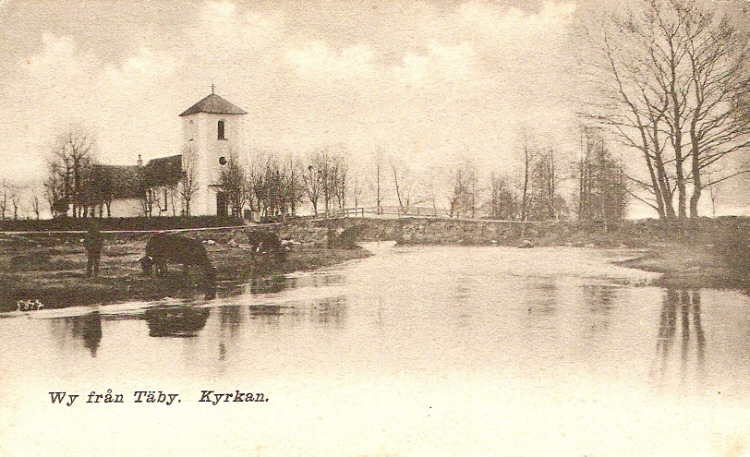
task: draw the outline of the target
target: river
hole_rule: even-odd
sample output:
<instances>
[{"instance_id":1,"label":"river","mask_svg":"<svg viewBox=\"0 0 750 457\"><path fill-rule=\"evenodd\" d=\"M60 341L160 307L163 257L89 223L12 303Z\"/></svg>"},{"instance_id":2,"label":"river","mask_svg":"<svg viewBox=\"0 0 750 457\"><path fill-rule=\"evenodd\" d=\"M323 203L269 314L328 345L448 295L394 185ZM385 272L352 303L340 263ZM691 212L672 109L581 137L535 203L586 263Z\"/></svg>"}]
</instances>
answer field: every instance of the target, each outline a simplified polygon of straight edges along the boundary
<instances>
[{"instance_id":1,"label":"river","mask_svg":"<svg viewBox=\"0 0 750 457\"><path fill-rule=\"evenodd\" d=\"M579 248L520 249L501 247L397 247L385 243L367 245L377 254L370 258L310 273L258 282L214 301L140 303L7 313L0 320L0 455L73 455L448 456L651 456L730 456L750 454L750 297L738 291L707 289L683 290L649 286L655 274L615 266L611 262L633 253ZM255 402L199 402L204 390L218 393L253 392ZM180 394L172 405L134 401L135 390ZM89 392L103 393L123 394L124 403L87 403ZM52 402L50 391L82 395L70 407Z\"/></svg>"}]
</instances>

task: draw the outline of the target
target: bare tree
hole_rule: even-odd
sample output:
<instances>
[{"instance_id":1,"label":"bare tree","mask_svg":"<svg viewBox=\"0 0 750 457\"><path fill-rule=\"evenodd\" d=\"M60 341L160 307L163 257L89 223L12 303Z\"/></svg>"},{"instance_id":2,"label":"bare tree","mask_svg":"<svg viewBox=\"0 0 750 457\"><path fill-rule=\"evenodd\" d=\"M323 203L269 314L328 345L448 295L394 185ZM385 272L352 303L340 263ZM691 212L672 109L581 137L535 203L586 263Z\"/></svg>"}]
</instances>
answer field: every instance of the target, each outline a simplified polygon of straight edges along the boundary
<instances>
[{"instance_id":1,"label":"bare tree","mask_svg":"<svg viewBox=\"0 0 750 457\"><path fill-rule=\"evenodd\" d=\"M711 200L712 206L712 216L716 218L716 204L718 200L719 194L719 185L717 184L712 184L714 185L709 185L709 195Z\"/></svg>"},{"instance_id":2,"label":"bare tree","mask_svg":"<svg viewBox=\"0 0 750 457\"><path fill-rule=\"evenodd\" d=\"M382 214L382 198L381 187L382 165L382 150L379 145L376 148L376 158L375 156L376 164L376 214Z\"/></svg>"},{"instance_id":3,"label":"bare tree","mask_svg":"<svg viewBox=\"0 0 750 457\"><path fill-rule=\"evenodd\" d=\"M0 220L5 220L10 205L9 200L10 200L9 195L10 189L9 191L10 184L8 180L4 179L0 181Z\"/></svg>"},{"instance_id":4,"label":"bare tree","mask_svg":"<svg viewBox=\"0 0 750 457\"><path fill-rule=\"evenodd\" d=\"M746 63L748 55L748 38L732 25L731 21L706 4L679 0L640 0L626 14L612 15L602 29L601 38L594 39L601 57L588 60L604 65L588 64L589 74L601 90L601 97L589 106L588 116L608 127L628 146L641 152L649 175L648 180L631 179L653 195L654 199L650 205L665 219L688 217L688 187L692 186L689 204L690 217L698 217L698 204L702 189L711 184L703 181L703 174L728 155L750 146L750 118L742 115L741 96L748 86L750 71ZM676 212L673 200L675 192L678 199ZM745 172L737 169L730 176Z\"/></svg>"},{"instance_id":5,"label":"bare tree","mask_svg":"<svg viewBox=\"0 0 750 457\"><path fill-rule=\"evenodd\" d=\"M532 184L532 198L533 204L529 210L529 218L539 220L558 219L565 205L559 193L558 188L561 178L557 170L554 149L550 148L537 156L536 160L533 165L531 174Z\"/></svg>"},{"instance_id":6,"label":"bare tree","mask_svg":"<svg viewBox=\"0 0 750 457\"><path fill-rule=\"evenodd\" d=\"M34 182L29 188L28 202L30 207L34 214L36 219L39 220L41 215L41 204L43 196L38 183Z\"/></svg>"},{"instance_id":7,"label":"bare tree","mask_svg":"<svg viewBox=\"0 0 750 457\"><path fill-rule=\"evenodd\" d=\"M474 162L468 158L463 158L458 161L457 167L451 173L449 178L452 185L450 195L448 199L449 205L449 217L458 217L462 215L476 217L476 206L478 187L478 174Z\"/></svg>"},{"instance_id":8,"label":"bare tree","mask_svg":"<svg viewBox=\"0 0 750 457\"><path fill-rule=\"evenodd\" d=\"M221 168L218 185L219 189L226 194L229 208L231 209L231 214L236 217L242 217L242 210L247 201L246 199L248 194L247 187L247 179L244 167L240 162L236 153L230 150L227 162Z\"/></svg>"},{"instance_id":9,"label":"bare tree","mask_svg":"<svg viewBox=\"0 0 750 457\"><path fill-rule=\"evenodd\" d=\"M23 204L23 194L25 190L25 187L13 181L4 181L4 192L6 196L4 199L7 206L9 203L9 208L12 212L12 219L17 220L23 211L22 202Z\"/></svg>"},{"instance_id":10,"label":"bare tree","mask_svg":"<svg viewBox=\"0 0 750 457\"><path fill-rule=\"evenodd\" d=\"M281 217L294 216L298 205L303 201L303 187L299 182L300 172L292 157L281 162L274 156L269 154L264 158L257 160L262 155L256 155L256 159L252 165L250 175L248 179L250 195L248 201L254 211L258 211L260 217Z\"/></svg>"},{"instance_id":11,"label":"bare tree","mask_svg":"<svg viewBox=\"0 0 750 457\"><path fill-rule=\"evenodd\" d=\"M349 178L349 167L347 158L348 152L339 146L339 150L333 153L329 165L329 170L327 174L329 183L330 190L338 205L339 210L343 210L346 206Z\"/></svg>"},{"instance_id":12,"label":"bare tree","mask_svg":"<svg viewBox=\"0 0 750 457\"><path fill-rule=\"evenodd\" d=\"M304 189L313 209L314 215L318 216L318 205L323 184L322 173L319 169L316 169L314 165L310 164L306 168L301 170L301 174L304 185Z\"/></svg>"},{"instance_id":13,"label":"bare tree","mask_svg":"<svg viewBox=\"0 0 750 457\"><path fill-rule=\"evenodd\" d=\"M59 175L48 180L48 185L59 185L60 187L52 192L59 195L58 202L65 200L72 205L73 217L81 217L86 215L87 202L85 185L88 171L95 162L96 141L94 135L79 125L73 125L56 137L48 163L49 173L58 173Z\"/></svg>"},{"instance_id":14,"label":"bare tree","mask_svg":"<svg viewBox=\"0 0 750 457\"><path fill-rule=\"evenodd\" d=\"M622 163L613 158L603 138L591 129L584 129L582 133L581 157L575 167L579 186L577 198L578 202L578 219L584 221L604 221L605 225L624 218L627 205L628 188Z\"/></svg>"},{"instance_id":15,"label":"bare tree","mask_svg":"<svg viewBox=\"0 0 750 457\"><path fill-rule=\"evenodd\" d=\"M346 194L348 187L348 169L347 152L342 144L317 150L308 155L308 165L306 169L303 168L301 174L306 194L313 207L314 214L318 214L319 198L323 198L324 212L327 215L335 203L340 209L344 208L346 201Z\"/></svg>"},{"instance_id":16,"label":"bare tree","mask_svg":"<svg viewBox=\"0 0 750 457\"><path fill-rule=\"evenodd\" d=\"M536 156L536 152L531 143L527 133L523 131L522 136L523 142L522 171L522 175L520 187L521 194L520 211L520 217L521 221L526 221L529 217L531 202L531 180L532 164L534 163Z\"/></svg>"},{"instance_id":17,"label":"bare tree","mask_svg":"<svg viewBox=\"0 0 750 457\"><path fill-rule=\"evenodd\" d=\"M494 219L512 220L517 218L518 212L518 199L507 179L498 174L493 172L490 177L489 188L489 200L487 203L489 216Z\"/></svg>"},{"instance_id":18,"label":"bare tree","mask_svg":"<svg viewBox=\"0 0 750 457\"><path fill-rule=\"evenodd\" d=\"M191 203L199 188L200 184L198 179L197 160L197 156L191 147L185 147L182 152L182 176L177 191L181 201L183 210L185 216L191 216Z\"/></svg>"},{"instance_id":19,"label":"bare tree","mask_svg":"<svg viewBox=\"0 0 750 457\"><path fill-rule=\"evenodd\" d=\"M750 70L746 62L750 56L750 45L747 35L735 28L726 16L718 16L714 10L705 10L691 3L676 3L675 8L684 25L692 97L688 119L688 128L690 139L690 175L694 189L690 198L690 217L698 217L698 204L703 188L711 185L718 179L728 179L729 175L724 175L713 180L703 181L702 173L727 155L750 147L750 117L744 116L741 98L750 86ZM747 171L741 169L733 172L734 176Z\"/></svg>"},{"instance_id":20,"label":"bare tree","mask_svg":"<svg viewBox=\"0 0 750 457\"><path fill-rule=\"evenodd\" d=\"M411 206L415 204L419 204L419 201L414 201L416 190L417 192L418 181L413 172L405 163L394 158L390 158L390 166L392 173L395 191L400 210L403 212L408 212Z\"/></svg>"}]
</instances>

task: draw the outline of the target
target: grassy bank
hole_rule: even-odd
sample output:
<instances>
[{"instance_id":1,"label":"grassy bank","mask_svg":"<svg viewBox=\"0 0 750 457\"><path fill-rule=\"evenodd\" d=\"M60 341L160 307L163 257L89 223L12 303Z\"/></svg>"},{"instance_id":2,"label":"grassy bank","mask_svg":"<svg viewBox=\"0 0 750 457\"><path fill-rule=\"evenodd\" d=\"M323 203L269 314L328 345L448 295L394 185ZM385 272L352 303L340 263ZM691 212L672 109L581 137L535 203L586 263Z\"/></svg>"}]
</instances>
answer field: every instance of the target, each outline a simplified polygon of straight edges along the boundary
<instances>
[{"instance_id":1,"label":"grassy bank","mask_svg":"<svg viewBox=\"0 0 750 457\"><path fill-rule=\"evenodd\" d=\"M662 221L625 221L611 230L593 229L589 227L547 231L545 238L539 239L540 245L560 245L615 248L641 248L646 252L643 256L618 263L623 266L664 274L657 284L668 287L695 288L705 287L750 289L750 219L738 217L729 218L689 220L682 223L666 223Z\"/></svg>"},{"instance_id":2,"label":"grassy bank","mask_svg":"<svg viewBox=\"0 0 750 457\"><path fill-rule=\"evenodd\" d=\"M733 288L750 290L750 279L747 271L733 267L723 254L719 253L713 246L700 245L693 246L677 243L667 243L650 246L646 255L617 263L622 266L655 272L663 273L662 278L656 281L656 285L667 287L686 288Z\"/></svg>"},{"instance_id":3,"label":"grassy bank","mask_svg":"<svg viewBox=\"0 0 750 457\"><path fill-rule=\"evenodd\" d=\"M0 237L0 311L14 310L18 300L40 300L48 309L97 303L112 303L133 300L153 300L165 297L193 297L202 295L202 279L199 269L191 268L189 276L184 278L181 265L170 265L170 272L163 278L150 278L143 275L138 260L144 254L148 235L108 236L102 256L99 278L85 278L86 254L79 235L57 236L36 235L32 236L8 235ZM233 293L237 286L259 277L309 270L369 256L362 249L344 250L309 248L295 250L287 254L286 261L280 262L270 256L260 255L253 258L247 245L224 236L214 236L205 232L202 237L215 238L215 243L207 245L208 254L217 271L218 295Z\"/></svg>"}]
</instances>

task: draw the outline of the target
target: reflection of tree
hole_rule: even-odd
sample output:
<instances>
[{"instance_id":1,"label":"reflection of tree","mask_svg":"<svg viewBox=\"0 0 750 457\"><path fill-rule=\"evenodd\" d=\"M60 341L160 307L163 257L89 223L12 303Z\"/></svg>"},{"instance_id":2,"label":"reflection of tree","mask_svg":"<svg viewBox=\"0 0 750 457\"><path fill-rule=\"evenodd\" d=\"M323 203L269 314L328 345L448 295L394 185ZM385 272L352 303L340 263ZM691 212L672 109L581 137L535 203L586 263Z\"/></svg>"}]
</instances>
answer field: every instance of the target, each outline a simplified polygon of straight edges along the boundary
<instances>
[{"instance_id":1,"label":"reflection of tree","mask_svg":"<svg viewBox=\"0 0 750 457\"><path fill-rule=\"evenodd\" d=\"M277 276L265 277L259 277L253 278L247 286L248 290L251 294L272 293L277 293L283 291L287 286L284 276L275 275Z\"/></svg>"},{"instance_id":2,"label":"reflection of tree","mask_svg":"<svg viewBox=\"0 0 750 457\"><path fill-rule=\"evenodd\" d=\"M243 321L240 306L225 306L220 308L220 325L222 333L229 329L230 336L235 336L239 326Z\"/></svg>"},{"instance_id":3,"label":"reflection of tree","mask_svg":"<svg viewBox=\"0 0 750 457\"><path fill-rule=\"evenodd\" d=\"M86 315L68 318L72 326L72 334L74 338L82 338L84 347L90 351L92 357L96 357L96 353L102 337L101 318L98 312L94 312Z\"/></svg>"},{"instance_id":4,"label":"reflection of tree","mask_svg":"<svg viewBox=\"0 0 750 457\"><path fill-rule=\"evenodd\" d=\"M617 287L610 285L585 285L583 288L583 294L584 301L587 306L588 315L592 318L597 320L591 326L592 331L601 328L608 328L610 321L610 316L611 312L614 307L617 296Z\"/></svg>"},{"instance_id":5,"label":"reflection of tree","mask_svg":"<svg viewBox=\"0 0 750 457\"><path fill-rule=\"evenodd\" d=\"M194 336L205 326L211 310L204 308L181 307L174 306L166 308L152 308L145 311L145 317L147 321L149 329L149 336L154 337L189 337Z\"/></svg>"},{"instance_id":6,"label":"reflection of tree","mask_svg":"<svg viewBox=\"0 0 750 457\"><path fill-rule=\"evenodd\" d=\"M701 300L700 289L679 289L668 288L664 298L660 320L657 348L657 352L662 356L662 372L665 371L670 352L675 343L677 333L678 311L680 322L681 344L680 360L681 364L681 375L685 376L691 343L691 327L690 322L692 317L692 325L695 331L695 339L698 369L702 373L704 368L706 340L701 321Z\"/></svg>"},{"instance_id":7,"label":"reflection of tree","mask_svg":"<svg viewBox=\"0 0 750 457\"><path fill-rule=\"evenodd\" d=\"M557 312L556 303L558 289L554 278L540 278L541 282L529 290L534 294L528 298L528 307L527 312L532 315L537 314L544 316L552 316Z\"/></svg>"},{"instance_id":8,"label":"reflection of tree","mask_svg":"<svg viewBox=\"0 0 750 457\"><path fill-rule=\"evenodd\" d=\"M332 324L340 328L344 322L346 314L346 305L347 301L346 297L340 296L323 300L313 305L313 317L316 322L322 324Z\"/></svg>"}]
</instances>

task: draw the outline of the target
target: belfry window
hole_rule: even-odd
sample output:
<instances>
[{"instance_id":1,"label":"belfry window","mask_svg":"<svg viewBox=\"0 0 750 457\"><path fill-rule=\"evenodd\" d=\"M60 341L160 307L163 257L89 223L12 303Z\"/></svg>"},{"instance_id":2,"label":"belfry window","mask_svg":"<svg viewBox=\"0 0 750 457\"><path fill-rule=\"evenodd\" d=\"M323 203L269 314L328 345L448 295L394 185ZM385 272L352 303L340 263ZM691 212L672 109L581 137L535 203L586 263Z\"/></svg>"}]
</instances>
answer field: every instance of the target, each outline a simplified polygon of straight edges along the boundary
<instances>
[{"instance_id":1,"label":"belfry window","mask_svg":"<svg viewBox=\"0 0 750 457\"><path fill-rule=\"evenodd\" d=\"M221 140L225 140L225 122L224 120L220 120L219 122L218 120L218 139Z\"/></svg>"}]
</instances>

